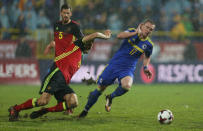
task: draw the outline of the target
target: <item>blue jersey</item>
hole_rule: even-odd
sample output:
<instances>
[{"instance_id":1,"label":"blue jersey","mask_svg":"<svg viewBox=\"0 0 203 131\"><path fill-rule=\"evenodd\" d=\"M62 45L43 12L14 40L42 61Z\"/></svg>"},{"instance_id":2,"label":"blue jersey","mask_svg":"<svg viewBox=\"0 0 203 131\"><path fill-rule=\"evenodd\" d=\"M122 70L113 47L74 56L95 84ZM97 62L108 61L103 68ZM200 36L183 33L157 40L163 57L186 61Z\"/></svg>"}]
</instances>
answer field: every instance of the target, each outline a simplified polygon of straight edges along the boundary
<instances>
[{"instance_id":1,"label":"blue jersey","mask_svg":"<svg viewBox=\"0 0 203 131\"><path fill-rule=\"evenodd\" d=\"M138 35L136 35L129 38L125 39L124 40L120 48L115 54L111 60L110 59L109 65L111 65L111 64L120 68L131 68L135 69L136 65L136 64L138 60L144 52L147 57L148 57L152 54L153 44L151 40L148 37L145 39L144 40L140 39ZM131 28L126 31L132 32L135 32L135 28Z\"/></svg>"},{"instance_id":2,"label":"blue jersey","mask_svg":"<svg viewBox=\"0 0 203 131\"><path fill-rule=\"evenodd\" d=\"M138 59L140 58L143 53L149 58L152 53L153 48L153 44L152 42L148 37L145 39L140 39L138 35L136 35L129 38L124 39L120 48L115 54L111 60L110 61L108 65L104 70L101 75L100 75L98 80L97 83L102 86L107 86L111 84L115 81L116 78L118 78L120 84L120 81L123 77L128 76L134 77L133 76L135 70ZM131 28L126 31L130 32L135 32L136 30L135 28Z\"/></svg>"}]
</instances>

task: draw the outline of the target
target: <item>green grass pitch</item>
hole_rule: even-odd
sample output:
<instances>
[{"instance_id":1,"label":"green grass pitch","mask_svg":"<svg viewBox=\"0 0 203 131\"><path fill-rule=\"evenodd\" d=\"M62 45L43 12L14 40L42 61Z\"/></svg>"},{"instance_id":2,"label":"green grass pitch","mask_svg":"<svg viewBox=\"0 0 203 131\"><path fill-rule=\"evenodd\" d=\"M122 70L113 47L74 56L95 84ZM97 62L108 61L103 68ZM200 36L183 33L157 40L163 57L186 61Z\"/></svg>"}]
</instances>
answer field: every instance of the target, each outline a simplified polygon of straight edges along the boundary
<instances>
[{"instance_id":1,"label":"green grass pitch","mask_svg":"<svg viewBox=\"0 0 203 131\"><path fill-rule=\"evenodd\" d=\"M109 87L100 97L97 103L93 107L86 118L82 119L77 119L76 117L82 110L87 100L88 93L95 89L96 85L87 86L82 84L73 84L70 86L74 89L78 96L79 102L79 106L74 110L74 114L71 116L65 115L61 112L57 113L49 113L42 117L37 119L31 120L28 116L32 111L40 109L38 108L40 107L20 112L20 121L14 122L8 122L8 107L15 104L19 104L32 97L38 97L39 86L30 86L0 85L0 131L121 131L185 131L203 131L203 84L164 84L142 85L133 85L131 91L120 97L114 99L111 112L106 112L104 108L105 102L105 95L113 91L116 87L116 85ZM174 121L169 125L162 125L157 122L157 113L163 109L170 109L174 115ZM48 106L52 106L56 104L54 97L53 97Z\"/></svg>"}]
</instances>

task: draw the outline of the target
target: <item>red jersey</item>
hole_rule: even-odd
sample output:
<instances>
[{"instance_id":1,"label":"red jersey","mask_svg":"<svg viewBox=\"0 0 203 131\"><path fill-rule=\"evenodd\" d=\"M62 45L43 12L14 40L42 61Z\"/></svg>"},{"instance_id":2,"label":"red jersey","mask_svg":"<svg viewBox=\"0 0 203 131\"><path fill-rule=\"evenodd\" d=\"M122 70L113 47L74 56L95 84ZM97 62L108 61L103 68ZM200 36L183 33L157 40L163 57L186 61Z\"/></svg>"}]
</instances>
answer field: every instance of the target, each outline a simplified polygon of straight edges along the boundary
<instances>
[{"instance_id":1,"label":"red jersey","mask_svg":"<svg viewBox=\"0 0 203 131\"><path fill-rule=\"evenodd\" d=\"M54 32L55 50L55 61L56 65L60 70L63 74L65 78L67 83L69 83L74 73L78 70L81 63L82 52L81 51L78 46L77 46L72 42L75 41L75 40L80 38L83 36L77 23L73 21L72 21L68 24L62 24L62 22L57 22L54 26Z\"/></svg>"}]
</instances>

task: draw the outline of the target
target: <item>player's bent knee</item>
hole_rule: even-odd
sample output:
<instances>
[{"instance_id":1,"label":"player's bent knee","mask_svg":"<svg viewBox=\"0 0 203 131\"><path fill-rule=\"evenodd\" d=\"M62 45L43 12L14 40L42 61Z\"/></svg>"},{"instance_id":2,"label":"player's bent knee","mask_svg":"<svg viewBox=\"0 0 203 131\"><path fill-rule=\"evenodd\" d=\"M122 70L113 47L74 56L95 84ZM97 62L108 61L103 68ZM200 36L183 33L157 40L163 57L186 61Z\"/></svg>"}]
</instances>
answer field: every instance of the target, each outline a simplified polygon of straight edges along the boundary
<instances>
[{"instance_id":1,"label":"player's bent knee","mask_svg":"<svg viewBox=\"0 0 203 131\"><path fill-rule=\"evenodd\" d=\"M37 105L39 106L43 106L49 103L51 96L51 94L44 92L43 93L37 101Z\"/></svg>"},{"instance_id":2,"label":"player's bent knee","mask_svg":"<svg viewBox=\"0 0 203 131\"><path fill-rule=\"evenodd\" d=\"M124 84L126 85L122 85L122 88L128 91L131 89L131 85L129 84Z\"/></svg>"},{"instance_id":3,"label":"player's bent knee","mask_svg":"<svg viewBox=\"0 0 203 131\"><path fill-rule=\"evenodd\" d=\"M77 95L73 93L74 94L71 94L70 98L67 102L69 108L74 108L78 106L78 100Z\"/></svg>"},{"instance_id":4,"label":"player's bent knee","mask_svg":"<svg viewBox=\"0 0 203 131\"><path fill-rule=\"evenodd\" d=\"M48 104L49 102L49 101L45 99L46 100L42 99L38 99L37 103L39 106L43 106Z\"/></svg>"}]
</instances>

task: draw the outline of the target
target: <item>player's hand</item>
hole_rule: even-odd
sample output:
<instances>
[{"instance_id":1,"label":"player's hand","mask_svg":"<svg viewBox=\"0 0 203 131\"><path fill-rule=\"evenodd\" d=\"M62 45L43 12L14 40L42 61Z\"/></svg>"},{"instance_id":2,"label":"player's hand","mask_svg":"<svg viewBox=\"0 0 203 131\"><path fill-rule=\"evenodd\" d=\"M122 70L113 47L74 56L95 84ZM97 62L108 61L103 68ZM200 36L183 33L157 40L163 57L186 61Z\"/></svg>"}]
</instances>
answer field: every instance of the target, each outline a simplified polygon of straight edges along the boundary
<instances>
[{"instance_id":1,"label":"player's hand","mask_svg":"<svg viewBox=\"0 0 203 131\"><path fill-rule=\"evenodd\" d=\"M141 34L141 24L139 24L136 31L137 31L138 34Z\"/></svg>"},{"instance_id":2,"label":"player's hand","mask_svg":"<svg viewBox=\"0 0 203 131\"><path fill-rule=\"evenodd\" d=\"M105 37L106 35L106 39L109 39L110 38L112 34L111 30L107 29L109 30L105 30L104 33Z\"/></svg>"},{"instance_id":3,"label":"player's hand","mask_svg":"<svg viewBox=\"0 0 203 131\"><path fill-rule=\"evenodd\" d=\"M143 24L141 24L143 23L139 24L136 31L140 36L140 37L144 37L143 36L142 32L141 27Z\"/></svg>"},{"instance_id":4,"label":"player's hand","mask_svg":"<svg viewBox=\"0 0 203 131\"><path fill-rule=\"evenodd\" d=\"M151 79L152 75L152 73L149 69L145 69L144 72L144 74L148 77L146 78Z\"/></svg>"},{"instance_id":5,"label":"player's hand","mask_svg":"<svg viewBox=\"0 0 203 131\"><path fill-rule=\"evenodd\" d=\"M49 42L51 43L47 45L44 51L44 55L46 55L50 53L52 47L55 47L55 42L53 41L51 42Z\"/></svg>"}]
</instances>

